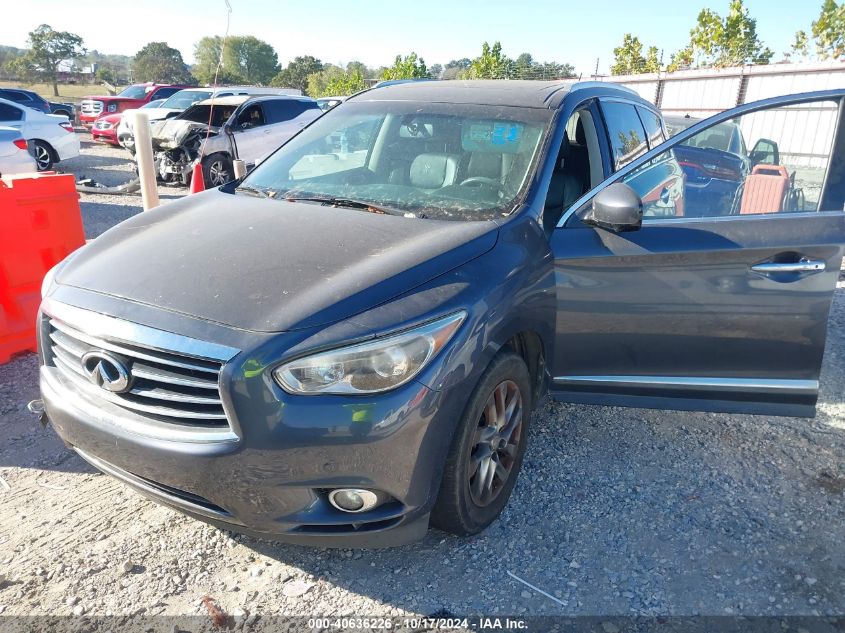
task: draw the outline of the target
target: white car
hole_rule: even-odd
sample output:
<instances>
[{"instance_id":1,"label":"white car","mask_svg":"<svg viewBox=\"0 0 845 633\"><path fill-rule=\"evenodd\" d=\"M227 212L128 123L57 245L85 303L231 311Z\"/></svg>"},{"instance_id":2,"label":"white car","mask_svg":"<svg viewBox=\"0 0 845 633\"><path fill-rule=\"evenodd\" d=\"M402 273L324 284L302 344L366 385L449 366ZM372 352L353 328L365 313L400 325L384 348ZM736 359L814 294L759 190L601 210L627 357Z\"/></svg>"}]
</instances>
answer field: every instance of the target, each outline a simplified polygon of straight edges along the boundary
<instances>
[{"instance_id":1,"label":"white car","mask_svg":"<svg viewBox=\"0 0 845 633\"><path fill-rule=\"evenodd\" d=\"M153 108L144 107L151 123L177 115L196 103L212 98L232 96L273 95L301 95L301 90L286 88L270 88L247 86L229 86L214 89L210 88L193 88L180 90L169 97L164 102ZM135 109L129 109L124 111L116 132L119 145L134 153L134 135L133 130Z\"/></svg>"},{"instance_id":2,"label":"white car","mask_svg":"<svg viewBox=\"0 0 845 633\"><path fill-rule=\"evenodd\" d=\"M282 145L307 125L323 114L314 99L299 96L263 95L259 96L231 96L205 100L194 104L184 112L172 118L157 122L151 126L152 143L159 175L163 181L189 184L194 161L200 157L206 187L219 186L233 179L233 159L239 159L250 165Z\"/></svg>"},{"instance_id":3,"label":"white car","mask_svg":"<svg viewBox=\"0 0 845 633\"><path fill-rule=\"evenodd\" d=\"M78 156L80 151L80 141L67 117L58 115L46 114L4 99L0 99L0 125L17 129L27 141L29 151L35 160L38 171L51 170L55 163Z\"/></svg>"},{"instance_id":4,"label":"white car","mask_svg":"<svg viewBox=\"0 0 845 633\"><path fill-rule=\"evenodd\" d=\"M35 161L28 151L28 145L19 130L8 127L0 127L0 177L36 172L37 170Z\"/></svg>"}]
</instances>

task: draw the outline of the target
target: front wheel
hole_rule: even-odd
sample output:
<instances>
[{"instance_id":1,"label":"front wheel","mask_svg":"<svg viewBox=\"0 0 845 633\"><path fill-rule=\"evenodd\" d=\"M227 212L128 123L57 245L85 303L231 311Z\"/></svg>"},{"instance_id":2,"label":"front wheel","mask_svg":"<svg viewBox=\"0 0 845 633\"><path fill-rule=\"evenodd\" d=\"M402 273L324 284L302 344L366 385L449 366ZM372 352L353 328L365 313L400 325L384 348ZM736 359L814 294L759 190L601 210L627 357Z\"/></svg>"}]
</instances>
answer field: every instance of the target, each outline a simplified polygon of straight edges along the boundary
<instances>
[{"instance_id":1,"label":"front wheel","mask_svg":"<svg viewBox=\"0 0 845 633\"><path fill-rule=\"evenodd\" d=\"M496 519L506 505L516 481L526 447L528 426L531 409L531 381L526 364L518 354L507 352L497 356L485 371L469 400L446 461L438 498L431 516L431 522L437 528L459 535L471 535L482 531Z\"/></svg>"},{"instance_id":2,"label":"front wheel","mask_svg":"<svg viewBox=\"0 0 845 633\"><path fill-rule=\"evenodd\" d=\"M224 153L218 153L205 158L202 162L202 168L204 180L204 185L209 188L218 187L234 179L233 165L230 159Z\"/></svg>"}]
</instances>

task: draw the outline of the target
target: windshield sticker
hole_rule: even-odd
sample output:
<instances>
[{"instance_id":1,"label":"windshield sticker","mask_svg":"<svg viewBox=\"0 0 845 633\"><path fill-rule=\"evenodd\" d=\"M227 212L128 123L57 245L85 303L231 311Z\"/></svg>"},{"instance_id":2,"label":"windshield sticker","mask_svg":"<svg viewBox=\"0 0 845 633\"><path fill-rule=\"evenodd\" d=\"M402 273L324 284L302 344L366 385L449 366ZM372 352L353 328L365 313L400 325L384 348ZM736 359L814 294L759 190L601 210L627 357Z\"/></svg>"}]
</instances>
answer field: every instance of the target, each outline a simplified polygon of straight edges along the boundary
<instances>
[{"instance_id":1,"label":"windshield sticker","mask_svg":"<svg viewBox=\"0 0 845 633\"><path fill-rule=\"evenodd\" d=\"M482 122L472 123L462 129L462 146L465 151L480 152L513 153L519 151L519 147L522 137L523 125L512 122Z\"/></svg>"}]
</instances>

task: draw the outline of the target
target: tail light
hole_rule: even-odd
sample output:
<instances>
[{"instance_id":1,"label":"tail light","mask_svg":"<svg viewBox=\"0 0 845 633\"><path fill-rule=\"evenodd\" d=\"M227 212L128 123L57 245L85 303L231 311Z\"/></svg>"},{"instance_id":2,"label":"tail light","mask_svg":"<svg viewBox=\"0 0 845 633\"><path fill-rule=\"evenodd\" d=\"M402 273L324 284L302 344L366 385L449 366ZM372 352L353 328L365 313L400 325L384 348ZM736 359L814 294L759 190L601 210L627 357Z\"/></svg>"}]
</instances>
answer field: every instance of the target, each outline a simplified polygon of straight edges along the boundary
<instances>
[{"instance_id":1,"label":"tail light","mask_svg":"<svg viewBox=\"0 0 845 633\"><path fill-rule=\"evenodd\" d=\"M61 122L63 123L59 123L59 126L66 130L68 132L74 133L74 129L72 124L68 122Z\"/></svg>"},{"instance_id":2,"label":"tail light","mask_svg":"<svg viewBox=\"0 0 845 633\"><path fill-rule=\"evenodd\" d=\"M27 150L28 146L26 139L20 138L22 139L14 139L13 144L17 147L22 150Z\"/></svg>"}]
</instances>

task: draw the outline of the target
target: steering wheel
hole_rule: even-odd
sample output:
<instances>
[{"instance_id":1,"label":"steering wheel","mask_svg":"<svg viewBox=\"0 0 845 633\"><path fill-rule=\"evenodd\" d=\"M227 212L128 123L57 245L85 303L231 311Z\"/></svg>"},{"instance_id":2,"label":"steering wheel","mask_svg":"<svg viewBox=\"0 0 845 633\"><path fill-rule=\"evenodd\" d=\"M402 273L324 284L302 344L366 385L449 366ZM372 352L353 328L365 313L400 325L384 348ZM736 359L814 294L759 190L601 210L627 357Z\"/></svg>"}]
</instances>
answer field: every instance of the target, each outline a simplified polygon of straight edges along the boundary
<instances>
[{"instance_id":1,"label":"steering wheel","mask_svg":"<svg viewBox=\"0 0 845 633\"><path fill-rule=\"evenodd\" d=\"M458 184L461 186L468 186L472 187L486 185L492 185L499 191L503 191L505 186L497 179L481 176L474 176L465 179Z\"/></svg>"}]
</instances>

